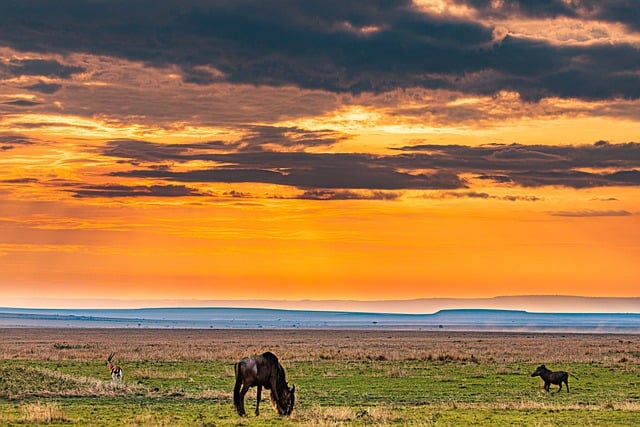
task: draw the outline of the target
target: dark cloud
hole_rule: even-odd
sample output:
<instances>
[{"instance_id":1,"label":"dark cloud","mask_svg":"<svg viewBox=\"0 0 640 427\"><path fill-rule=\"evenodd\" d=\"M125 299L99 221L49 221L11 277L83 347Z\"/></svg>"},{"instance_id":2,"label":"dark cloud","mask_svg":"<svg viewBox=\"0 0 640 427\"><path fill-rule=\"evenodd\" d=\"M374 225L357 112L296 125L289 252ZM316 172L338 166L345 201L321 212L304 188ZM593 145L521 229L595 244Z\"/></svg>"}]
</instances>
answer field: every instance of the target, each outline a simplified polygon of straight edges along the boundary
<instances>
[{"instance_id":1,"label":"dark cloud","mask_svg":"<svg viewBox=\"0 0 640 427\"><path fill-rule=\"evenodd\" d=\"M454 198L459 199L463 198L476 199L487 199L509 201L524 201L535 202L543 200L543 199L536 196L524 196L508 195L502 196L492 195L486 192L472 191L450 191L446 192L441 192L434 194L426 195L425 198L434 199L443 199Z\"/></svg>"},{"instance_id":2,"label":"dark cloud","mask_svg":"<svg viewBox=\"0 0 640 427\"><path fill-rule=\"evenodd\" d=\"M113 173L117 176L163 179L186 182L224 182L228 183L255 182L295 186L301 188L315 189L319 188L378 189L428 188L443 189L461 188L465 183L454 174L444 171L431 174L399 172L401 165L410 165L399 156L376 156L364 154L322 154L298 152L280 152L267 151L224 153L210 153L200 154L196 152L184 153L180 147L162 147L158 148L164 160L169 159L173 161L202 160L210 161L225 165L215 168L176 172L169 170L143 169ZM148 152L158 144L135 142L135 148L144 147L143 153L122 151L118 143L115 149L107 149L104 154L137 160L154 158Z\"/></svg>"},{"instance_id":3,"label":"dark cloud","mask_svg":"<svg viewBox=\"0 0 640 427\"><path fill-rule=\"evenodd\" d=\"M208 70L200 68L192 68L184 67L183 70L183 81L186 83L190 83L202 85L208 85L224 79L217 77Z\"/></svg>"},{"instance_id":4,"label":"dark cloud","mask_svg":"<svg viewBox=\"0 0 640 427\"><path fill-rule=\"evenodd\" d=\"M12 127L16 129L33 129L53 127L66 127L76 129L94 129L94 127L89 125L81 125L74 123L63 122L62 119L59 121L16 121L12 123Z\"/></svg>"},{"instance_id":5,"label":"dark cloud","mask_svg":"<svg viewBox=\"0 0 640 427\"><path fill-rule=\"evenodd\" d=\"M62 64L55 60L39 59L13 59L6 63L0 63L0 71L4 71L16 76L40 76L44 77L68 79L74 74L84 72L85 68L79 66L67 65Z\"/></svg>"},{"instance_id":6,"label":"dark cloud","mask_svg":"<svg viewBox=\"0 0 640 427\"><path fill-rule=\"evenodd\" d=\"M308 190L295 198L310 200L395 200L400 197L400 193L395 192L377 191L361 192L342 190L313 189L315 190Z\"/></svg>"},{"instance_id":7,"label":"dark cloud","mask_svg":"<svg viewBox=\"0 0 640 427\"><path fill-rule=\"evenodd\" d=\"M596 16L601 19L607 20L611 22L621 22L629 27L637 30L640 29L640 10L637 1L633 0L608 0L604 1L598 0L587 0L585 4L592 12Z\"/></svg>"},{"instance_id":8,"label":"dark cloud","mask_svg":"<svg viewBox=\"0 0 640 427\"><path fill-rule=\"evenodd\" d=\"M533 18L554 18L563 17L583 19L590 19L621 23L631 28L640 29L640 11L636 0L583 0L577 1L555 0L501 0L499 7L495 7L495 2L488 0L457 0L456 3L470 6L477 10L482 18L506 18L515 16Z\"/></svg>"},{"instance_id":9,"label":"dark cloud","mask_svg":"<svg viewBox=\"0 0 640 427\"><path fill-rule=\"evenodd\" d=\"M30 145L34 143L34 141L26 135L9 133L0 133L0 143L6 143L14 145Z\"/></svg>"},{"instance_id":10,"label":"dark cloud","mask_svg":"<svg viewBox=\"0 0 640 427\"><path fill-rule=\"evenodd\" d=\"M561 16L568 17L576 17L581 12L573 5L563 0L502 0L498 3L490 0L455 0L455 3L467 5L477 10L483 17L504 18L515 16L524 16L534 18L553 18Z\"/></svg>"},{"instance_id":11,"label":"dark cloud","mask_svg":"<svg viewBox=\"0 0 640 427\"><path fill-rule=\"evenodd\" d=\"M287 148L298 147L304 148L308 147L329 146L341 141L348 139L348 136L332 130L307 130L296 127L283 127L260 125L247 127L248 136L242 138L240 142L245 149L255 149L265 144L272 144Z\"/></svg>"},{"instance_id":12,"label":"dark cloud","mask_svg":"<svg viewBox=\"0 0 640 427\"><path fill-rule=\"evenodd\" d=\"M309 155L310 164L317 165L299 169L291 168L280 170L223 167L180 172L152 170L136 170L111 173L111 176L161 179L181 182L264 183L292 186L300 188L317 188L370 189L392 190L405 189L430 189L459 188L464 186L464 182L454 174L443 172L429 175L423 174L412 174L399 172L390 167L382 167L378 165L355 164L348 167L342 167L330 165L322 166L317 164L319 159L313 159L313 155Z\"/></svg>"},{"instance_id":13,"label":"dark cloud","mask_svg":"<svg viewBox=\"0 0 640 427\"><path fill-rule=\"evenodd\" d=\"M203 0L115 0L107 2L88 2L84 0L61 0L54 3L35 0L9 1L0 17L0 44L20 50L62 54L77 52L105 55L143 62L149 66L161 67L175 65L182 70L184 81L204 85L219 81L277 86L287 85L347 93L378 92L410 87L441 88L483 94L494 94L501 90L517 90L527 101L549 96L574 97L585 99L623 98L640 99L640 48L631 44L580 46L562 46L540 41L509 36L498 42L494 39L493 28L482 22L418 12L409 0L296 1L234 0L211 2ZM632 1L579 1L577 8L562 1L507 1L501 10L492 9L486 1L467 1L482 13L521 14L538 17L591 15L633 26L638 13ZM83 69L41 59L11 63L7 66L14 73L66 78Z\"/></svg>"},{"instance_id":14,"label":"dark cloud","mask_svg":"<svg viewBox=\"0 0 640 427\"><path fill-rule=\"evenodd\" d=\"M0 182L11 184L21 184L38 183L39 181L38 179L34 178L18 178L14 179L9 179L3 180Z\"/></svg>"},{"instance_id":15,"label":"dark cloud","mask_svg":"<svg viewBox=\"0 0 640 427\"><path fill-rule=\"evenodd\" d=\"M17 146L31 145L35 143L35 141L27 136L21 134L7 133L0 133L0 149L4 151L15 148Z\"/></svg>"},{"instance_id":16,"label":"dark cloud","mask_svg":"<svg viewBox=\"0 0 640 427\"><path fill-rule=\"evenodd\" d=\"M537 171L519 172L511 175L513 182L525 187L554 186L561 186L570 187L578 189L585 188L623 185L624 186L636 186L640 185L640 171L625 171L613 173L596 173L568 170L564 171Z\"/></svg>"},{"instance_id":17,"label":"dark cloud","mask_svg":"<svg viewBox=\"0 0 640 427\"><path fill-rule=\"evenodd\" d=\"M234 190L230 190L232 191L226 192L222 195L229 197L236 198L250 198L251 196L251 194L250 193L242 192Z\"/></svg>"},{"instance_id":18,"label":"dark cloud","mask_svg":"<svg viewBox=\"0 0 640 427\"><path fill-rule=\"evenodd\" d=\"M512 183L513 181L509 176L503 175L480 175L475 177L478 179L487 180L495 181L493 182L505 184L508 183Z\"/></svg>"},{"instance_id":19,"label":"dark cloud","mask_svg":"<svg viewBox=\"0 0 640 427\"><path fill-rule=\"evenodd\" d=\"M62 88L62 85L55 83L46 83L41 81L37 83L29 86L25 86L24 88L32 91L40 92L46 94L52 94L58 91Z\"/></svg>"},{"instance_id":20,"label":"dark cloud","mask_svg":"<svg viewBox=\"0 0 640 427\"><path fill-rule=\"evenodd\" d=\"M403 147L398 150L415 153L427 153L431 160L441 166L464 167L468 170L519 171L532 169L541 170L564 170L580 168L607 168L630 169L640 167L640 143L632 142L616 144L611 144L603 141L599 141L591 145L524 145L515 143L511 144L491 144L479 146L445 145L436 145L424 144ZM490 173L484 172L483 176L496 180L508 181L509 176L502 173Z\"/></svg>"},{"instance_id":21,"label":"dark cloud","mask_svg":"<svg viewBox=\"0 0 640 427\"><path fill-rule=\"evenodd\" d=\"M143 196L166 197L202 196L206 194L182 185L162 185L136 186L114 185L84 185L78 188L71 190L65 190L72 192L76 198L88 198L103 197L107 198L116 197L138 197Z\"/></svg>"},{"instance_id":22,"label":"dark cloud","mask_svg":"<svg viewBox=\"0 0 640 427\"><path fill-rule=\"evenodd\" d=\"M492 144L483 146L437 145L425 144L400 148L398 155L378 155L355 153L278 152L260 149L255 151L245 150L238 143L236 151L230 151L228 145L216 141L190 144L161 144L142 141L110 141L101 153L138 165L150 163L147 167L113 173L114 176L159 179L177 182L265 183L291 186L314 191L330 189L398 190L405 189L433 189L450 190L468 188L468 183L460 177L464 174L474 175L476 179L490 180L499 184L518 185L523 187L560 186L579 188L611 186L640 186L640 144L634 142L615 144L599 141L592 145L568 146L562 145L552 146L509 144ZM190 162L194 160L211 163L219 166L192 170L174 170L170 164ZM482 197L483 193L467 193L466 197ZM318 193L320 198L329 193Z\"/></svg>"},{"instance_id":23,"label":"dark cloud","mask_svg":"<svg viewBox=\"0 0 640 427\"><path fill-rule=\"evenodd\" d=\"M572 217L607 217L628 216L633 215L629 212L624 210L612 211L601 211L587 210L585 211L563 211L551 212L548 214L553 216Z\"/></svg>"},{"instance_id":24,"label":"dark cloud","mask_svg":"<svg viewBox=\"0 0 640 427\"><path fill-rule=\"evenodd\" d=\"M606 198L594 198L590 200L594 201L609 202L615 201L619 201L619 199L614 197L608 197Z\"/></svg>"},{"instance_id":25,"label":"dark cloud","mask_svg":"<svg viewBox=\"0 0 640 427\"><path fill-rule=\"evenodd\" d=\"M480 173L476 178L502 183L511 183L526 187L535 187L549 185L583 188L622 185L633 186L640 185L640 144L633 142L617 144L610 144L604 141L599 141L592 145L570 146L544 146L538 145L526 146L518 144L503 145L495 144L476 147L457 146L420 145L401 149L410 151L427 152L434 163L442 167L452 168L456 170ZM588 172L583 169L613 169L619 170L615 172Z\"/></svg>"},{"instance_id":26,"label":"dark cloud","mask_svg":"<svg viewBox=\"0 0 640 427\"><path fill-rule=\"evenodd\" d=\"M19 99L17 100L13 100L4 102L1 104L8 105L22 107L31 107L39 105L42 103L23 99Z\"/></svg>"},{"instance_id":27,"label":"dark cloud","mask_svg":"<svg viewBox=\"0 0 640 427\"><path fill-rule=\"evenodd\" d=\"M130 159L136 163L145 162L174 161L205 160L211 160L214 158L208 153L212 150L225 150L237 148L237 144L227 144L221 141L212 141L188 144L159 144L145 141L135 140L115 140L107 142L106 146L101 149L103 155L114 157ZM156 168L164 168L161 164Z\"/></svg>"},{"instance_id":28,"label":"dark cloud","mask_svg":"<svg viewBox=\"0 0 640 427\"><path fill-rule=\"evenodd\" d=\"M138 161L152 162L161 161L215 160L219 159L219 153L231 150L256 151L262 150L265 145L300 149L323 146L329 146L348 138L348 136L332 130L307 130L296 127L282 127L262 125L251 125L238 128L245 131L246 135L235 141L211 141L195 143L169 144L156 144L144 141L134 140L119 140L109 141L103 153L110 156L134 159Z\"/></svg>"}]
</instances>

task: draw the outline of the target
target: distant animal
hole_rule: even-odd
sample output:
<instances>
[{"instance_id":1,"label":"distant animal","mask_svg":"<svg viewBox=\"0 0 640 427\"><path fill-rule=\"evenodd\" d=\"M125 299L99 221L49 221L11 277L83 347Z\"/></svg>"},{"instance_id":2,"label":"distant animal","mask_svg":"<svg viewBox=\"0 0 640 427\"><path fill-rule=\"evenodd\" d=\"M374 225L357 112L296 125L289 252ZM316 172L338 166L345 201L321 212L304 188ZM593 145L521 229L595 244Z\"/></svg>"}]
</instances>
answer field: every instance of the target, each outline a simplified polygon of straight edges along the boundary
<instances>
[{"instance_id":1,"label":"distant animal","mask_svg":"<svg viewBox=\"0 0 640 427\"><path fill-rule=\"evenodd\" d=\"M114 365L112 362L113 356L114 358L115 353L111 352L106 361L106 365L107 367L110 371L112 379L113 382L120 381L122 381L123 376L123 372L122 368L118 365Z\"/></svg>"},{"instance_id":2,"label":"distant animal","mask_svg":"<svg viewBox=\"0 0 640 427\"><path fill-rule=\"evenodd\" d=\"M568 381L569 373L562 371L552 371L546 368L544 364L536 368L536 369L531 375L531 377L540 376L544 382L544 388L548 393L550 390L550 384L559 385L558 393L562 390L562 383L566 384L567 393L569 393L569 388Z\"/></svg>"},{"instance_id":3,"label":"distant animal","mask_svg":"<svg viewBox=\"0 0 640 427\"><path fill-rule=\"evenodd\" d=\"M240 416L245 416L244 399L247 392L250 387L257 387L257 399L255 415L259 416L259 406L261 398L262 387L270 391L271 402L276 409L279 415L284 415L288 416L292 413L295 401L295 385L289 389L285 376L285 372L277 357L272 352L265 352L265 353L242 359L234 365L235 377L234 395L233 396L235 409Z\"/></svg>"}]
</instances>

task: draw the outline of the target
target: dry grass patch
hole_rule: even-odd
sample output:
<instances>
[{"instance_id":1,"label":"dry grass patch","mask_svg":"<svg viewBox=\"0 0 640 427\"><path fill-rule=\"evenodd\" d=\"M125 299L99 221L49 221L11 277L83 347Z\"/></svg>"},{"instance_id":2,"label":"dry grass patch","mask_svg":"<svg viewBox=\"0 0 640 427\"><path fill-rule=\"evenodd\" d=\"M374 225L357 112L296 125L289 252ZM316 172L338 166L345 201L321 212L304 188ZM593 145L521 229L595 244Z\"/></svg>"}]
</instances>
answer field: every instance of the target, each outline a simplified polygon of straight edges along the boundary
<instances>
[{"instance_id":1,"label":"dry grass patch","mask_svg":"<svg viewBox=\"0 0 640 427\"><path fill-rule=\"evenodd\" d=\"M394 366L388 370L386 376L389 378L400 378L407 377L408 375L406 371L402 368L397 366Z\"/></svg>"},{"instance_id":2,"label":"dry grass patch","mask_svg":"<svg viewBox=\"0 0 640 427\"><path fill-rule=\"evenodd\" d=\"M633 411L640 412L640 402L609 402L604 405L604 409L619 410L629 411Z\"/></svg>"},{"instance_id":3,"label":"dry grass patch","mask_svg":"<svg viewBox=\"0 0 640 427\"><path fill-rule=\"evenodd\" d=\"M132 419L130 421L128 425L134 427L168 427L172 426L172 422L164 417L158 416L157 414L149 413L144 413L146 414L137 415Z\"/></svg>"},{"instance_id":4,"label":"dry grass patch","mask_svg":"<svg viewBox=\"0 0 640 427\"><path fill-rule=\"evenodd\" d=\"M385 406L373 407L361 409L339 406L326 407L314 406L309 409L298 413L297 417L300 425L317 426L337 426L356 421L360 424L367 425L387 425L392 417L392 410Z\"/></svg>"},{"instance_id":5,"label":"dry grass patch","mask_svg":"<svg viewBox=\"0 0 640 427\"><path fill-rule=\"evenodd\" d=\"M100 380L84 376L66 374L46 368L28 367L16 367L12 368L0 367L0 376L3 380L0 384L0 398L15 399L34 397L73 396L79 397L94 396L113 396L139 393L143 391L140 387L131 384Z\"/></svg>"},{"instance_id":6,"label":"dry grass patch","mask_svg":"<svg viewBox=\"0 0 640 427\"><path fill-rule=\"evenodd\" d=\"M409 361L413 360L467 362L496 362L565 363L588 363L595 360L610 364L636 362L640 357L640 335L586 334L487 333L481 332L300 330L153 330L123 329L118 331L119 342L113 343L113 330L85 329L74 331L72 337L65 329L0 329L0 339L3 343L0 353L0 360L103 360L112 350L118 354L121 364L131 361L150 361L221 360L234 362L242 357L271 350L283 361L334 360L338 361L371 360L383 356L386 361Z\"/></svg>"},{"instance_id":7,"label":"dry grass patch","mask_svg":"<svg viewBox=\"0 0 640 427\"><path fill-rule=\"evenodd\" d=\"M300 414L297 415L302 417L302 421L309 424L306 425L325 426L331 426L346 422L354 419L356 415L356 412L353 408L337 406L328 407L314 406Z\"/></svg>"},{"instance_id":8,"label":"dry grass patch","mask_svg":"<svg viewBox=\"0 0 640 427\"><path fill-rule=\"evenodd\" d=\"M67 422L70 420L61 408L54 402L37 402L33 403L25 404L21 409L23 421L30 423L42 423Z\"/></svg>"}]
</instances>

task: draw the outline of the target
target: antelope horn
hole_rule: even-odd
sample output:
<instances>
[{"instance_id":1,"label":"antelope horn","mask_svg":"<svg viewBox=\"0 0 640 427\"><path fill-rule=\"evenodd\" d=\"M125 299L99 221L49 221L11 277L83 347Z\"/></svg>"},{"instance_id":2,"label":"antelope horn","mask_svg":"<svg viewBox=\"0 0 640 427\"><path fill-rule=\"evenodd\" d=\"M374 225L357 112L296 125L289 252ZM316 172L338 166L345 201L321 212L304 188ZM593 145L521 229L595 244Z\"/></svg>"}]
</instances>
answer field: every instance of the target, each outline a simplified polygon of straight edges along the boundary
<instances>
[{"instance_id":1,"label":"antelope horn","mask_svg":"<svg viewBox=\"0 0 640 427\"><path fill-rule=\"evenodd\" d=\"M113 351L112 354L111 352L107 360L110 361L111 361L113 357L115 354Z\"/></svg>"}]
</instances>

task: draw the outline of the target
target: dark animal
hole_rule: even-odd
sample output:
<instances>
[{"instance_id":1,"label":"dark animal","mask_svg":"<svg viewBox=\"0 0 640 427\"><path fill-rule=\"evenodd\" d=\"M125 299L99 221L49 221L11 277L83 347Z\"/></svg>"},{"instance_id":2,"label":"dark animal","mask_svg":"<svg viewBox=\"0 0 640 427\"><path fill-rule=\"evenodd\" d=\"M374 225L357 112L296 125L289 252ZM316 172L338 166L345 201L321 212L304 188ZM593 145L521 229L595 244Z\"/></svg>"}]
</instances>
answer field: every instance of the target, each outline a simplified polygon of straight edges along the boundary
<instances>
[{"instance_id":1,"label":"dark animal","mask_svg":"<svg viewBox=\"0 0 640 427\"><path fill-rule=\"evenodd\" d=\"M569 374L564 371L552 371L546 368L544 364L536 368L536 369L531 375L531 377L540 376L544 382L544 388L548 393L550 390L550 384L559 385L558 393L562 390L562 382L566 385L567 392L569 393L569 389L568 380Z\"/></svg>"},{"instance_id":2,"label":"dark animal","mask_svg":"<svg viewBox=\"0 0 640 427\"><path fill-rule=\"evenodd\" d=\"M270 395L271 401L280 415L290 415L293 410L295 399L295 385L289 388L285 378L285 373L283 368L274 354L270 352L265 352L263 354L241 359L234 367L235 371L234 404L237 411L240 416L245 416L244 399L247 392L250 387L257 386L257 399L255 415L259 415L259 406L261 398L262 387L270 391Z\"/></svg>"}]
</instances>

